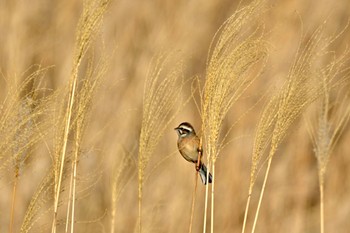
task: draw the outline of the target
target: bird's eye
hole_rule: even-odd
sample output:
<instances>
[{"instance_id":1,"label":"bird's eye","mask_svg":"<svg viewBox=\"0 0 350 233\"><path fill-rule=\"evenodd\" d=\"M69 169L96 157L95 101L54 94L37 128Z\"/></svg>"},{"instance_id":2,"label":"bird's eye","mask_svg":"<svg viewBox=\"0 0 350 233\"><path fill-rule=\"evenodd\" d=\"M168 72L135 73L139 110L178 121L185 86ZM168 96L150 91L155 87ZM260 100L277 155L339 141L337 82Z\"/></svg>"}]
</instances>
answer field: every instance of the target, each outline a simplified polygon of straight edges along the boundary
<instances>
[{"instance_id":1,"label":"bird's eye","mask_svg":"<svg viewBox=\"0 0 350 233\"><path fill-rule=\"evenodd\" d=\"M190 133L191 132L185 129L184 128L181 132L182 135L186 135Z\"/></svg>"}]
</instances>

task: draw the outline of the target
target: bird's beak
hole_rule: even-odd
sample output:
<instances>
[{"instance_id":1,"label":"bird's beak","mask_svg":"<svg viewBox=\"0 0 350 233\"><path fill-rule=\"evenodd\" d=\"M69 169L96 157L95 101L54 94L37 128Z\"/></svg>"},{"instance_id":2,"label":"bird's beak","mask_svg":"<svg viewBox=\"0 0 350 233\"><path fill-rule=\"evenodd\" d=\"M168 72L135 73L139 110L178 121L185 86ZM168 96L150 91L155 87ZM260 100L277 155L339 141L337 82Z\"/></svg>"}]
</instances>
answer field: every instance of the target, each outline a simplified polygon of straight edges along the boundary
<instances>
[{"instance_id":1,"label":"bird's beak","mask_svg":"<svg viewBox=\"0 0 350 233\"><path fill-rule=\"evenodd\" d=\"M178 130L178 127L177 127L175 128L174 129L174 130Z\"/></svg>"}]
</instances>

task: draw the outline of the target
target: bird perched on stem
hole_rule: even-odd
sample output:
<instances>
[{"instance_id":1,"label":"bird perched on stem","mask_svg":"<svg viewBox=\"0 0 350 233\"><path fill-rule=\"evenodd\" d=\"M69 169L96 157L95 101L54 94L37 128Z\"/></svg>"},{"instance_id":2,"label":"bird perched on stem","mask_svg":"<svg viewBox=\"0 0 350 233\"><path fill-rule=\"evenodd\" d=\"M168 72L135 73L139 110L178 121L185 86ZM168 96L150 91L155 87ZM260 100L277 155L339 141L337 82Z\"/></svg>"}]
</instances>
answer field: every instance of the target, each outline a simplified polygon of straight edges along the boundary
<instances>
[{"instance_id":1,"label":"bird perched on stem","mask_svg":"<svg viewBox=\"0 0 350 233\"><path fill-rule=\"evenodd\" d=\"M200 177L202 181L202 183L206 185L207 181L207 168L200 160L201 160L202 152L200 146L200 140L198 136L197 136L193 127L190 123L186 122L184 122L174 129L176 130L178 135L178 139L177 143L179 151L183 157L184 158L188 161L196 164L196 170L199 171ZM212 183L212 176L209 172L208 183ZM198 161L198 157L199 158L199 164Z\"/></svg>"}]
</instances>

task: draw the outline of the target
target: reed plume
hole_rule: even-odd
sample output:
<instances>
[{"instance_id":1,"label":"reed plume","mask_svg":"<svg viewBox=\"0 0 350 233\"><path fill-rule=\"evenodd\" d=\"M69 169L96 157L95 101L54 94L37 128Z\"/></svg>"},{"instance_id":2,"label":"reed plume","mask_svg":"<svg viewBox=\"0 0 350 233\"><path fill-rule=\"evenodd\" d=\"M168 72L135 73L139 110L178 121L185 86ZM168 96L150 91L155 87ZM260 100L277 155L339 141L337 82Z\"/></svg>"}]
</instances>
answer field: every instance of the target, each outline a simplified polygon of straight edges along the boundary
<instances>
[{"instance_id":1,"label":"reed plume","mask_svg":"<svg viewBox=\"0 0 350 233\"><path fill-rule=\"evenodd\" d=\"M46 73L49 68L42 68L39 66L33 66L24 73L24 80L20 83L14 82L15 78L8 82L8 92L4 102L0 106L0 177L1 180L10 170L11 178L11 182L13 182L12 195L10 214L9 232L13 232L14 225L17 195L17 188L20 176L26 162L33 153L36 144L42 140L47 134L46 128L50 125L47 119L50 110L47 106L53 96L48 94L47 90L41 86L42 81Z\"/></svg>"},{"instance_id":2,"label":"reed plume","mask_svg":"<svg viewBox=\"0 0 350 233\"><path fill-rule=\"evenodd\" d=\"M76 106L83 107L82 103L76 105L77 97L79 73L79 69L83 60L83 59L95 38L96 34L105 12L107 9L109 2L104 0L98 1L86 0L84 3L83 11L77 27L76 43L71 74L69 81L68 96L67 104L63 114L63 122L61 134L58 138L58 143L55 160L55 186L54 211L52 226L52 233L56 233L57 218L58 208L63 178L64 166L66 162L67 155L68 139L72 129L73 115ZM79 148L79 141L81 136L79 134L80 130L76 130L77 134L75 134L76 139L75 147L77 151ZM87 113L84 111L76 114L81 115ZM82 109L78 107L78 112ZM73 227L72 225L71 231L73 231Z\"/></svg>"},{"instance_id":3,"label":"reed plume","mask_svg":"<svg viewBox=\"0 0 350 233\"><path fill-rule=\"evenodd\" d=\"M179 109L183 105L179 104L182 94L183 77L182 68L182 61L180 60L171 65L172 55L161 55L154 59L148 72L144 88L143 99L143 107L141 131L139 140L138 163L138 228L139 232L142 232L142 195L144 182L145 170L149 161L154 153L157 145L162 138L164 133L169 127L170 122L174 119L175 114Z\"/></svg>"},{"instance_id":4,"label":"reed plume","mask_svg":"<svg viewBox=\"0 0 350 233\"><path fill-rule=\"evenodd\" d=\"M224 140L219 136L223 134L222 129L222 124L228 112L234 103L244 94L247 89L260 74L267 61L267 45L263 38L263 32L264 26L262 23L257 25L254 23L261 15L264 10L262 1L253 1L252 3L239 9L222 24L212 40L209 51L206 67L206 77L205 82L201 96L201 106L202 128L204 139L202 138L209 162L208 163L208 173L211 169L213 176L211 210L211 232L213 232L214 220L214 200L215 178L215 163L224 144ZM206 232L206 221L208 197L208 185L206 191L205 211L204 215L203 232ZM227 134L230 132L223 132Z\"/></svg>"},{"instance_id":5,"label":"reed plume","mask_svg":"<svg viewBox=\"0 0 350 233\"><path fill-rule=\"evenodd\" d=\"M273 157L276 152L278 147L285 137L290 127L297 118L302 114L306 107L316 100L321 94L324 85L330 85L331 79L322 84L318 78L318 71L314 69L315 64L319 61L321 55L326 55L325 50L336 37L328 37L324 36L325 23L318 27L307 41L304 46L299 48L294 62L289 71L286 83L282 87L271 99L267 104L263 112L260 120L258 124L253 151L251 173L249 191L245 214L245 218L242 231L244 233L252 190L257 176L258 168L262 161L263 155L267 149L268 154L266 171L253 224L252 232L255 231L263 196Z\"/></svg>"},{"instance_id":6,"label":"reed plume","mask_svg":"<svg viewBox=\"0 0 350 233\"><path fill-rule=\"evenodd\" d=\"M316 117L317 121L316 125L310 124L313 129L311 131L311 135L314 147L314 153L317 159L320 200L320 232L325 233L324 227L325 223L324 218L324 182L326 170L330 156L336 144L344 131L350 116L350 107L348 104L350 94L348 90L349 82L350 70L347 65L350 61L350 51L347 47L339 57L334 52L327 50L325 51L329 54L334 53L326 64L321 67L318 71L318 79L321 80L322 88L321 101L317 102L318 109L318 113Z\"/></svg>"}]
</instances>

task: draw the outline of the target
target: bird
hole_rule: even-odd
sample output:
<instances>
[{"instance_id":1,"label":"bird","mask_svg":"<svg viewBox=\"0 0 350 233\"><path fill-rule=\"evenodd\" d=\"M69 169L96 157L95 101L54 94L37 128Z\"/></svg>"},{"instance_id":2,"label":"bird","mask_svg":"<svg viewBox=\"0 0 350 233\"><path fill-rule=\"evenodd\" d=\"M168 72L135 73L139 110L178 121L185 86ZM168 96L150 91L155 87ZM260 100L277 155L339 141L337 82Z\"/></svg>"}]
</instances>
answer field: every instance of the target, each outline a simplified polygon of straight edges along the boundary
<instances>
[{"instance_id":1,"label":"bird","mask_svg":"<svg viewBox=\"0 0 350 233\"><path fill-rule=\"evenodd\" d=\"M196 134L195 130L191 124L187 122L183 122L177 127L173 129L176 130L178 135L178 139L177 143L178 149L183 158L189 162L195 163L196 165L196 170L199 171L200 177L203 184L206 185L207 183L207 168L201 160L198 168L197 166L198 158L198 154L199 152L201 157L202 156L202 152L199 143L200 145L200 140L198 136ZM212 183L212 176L209 172L208 183Z\"/></svg>"}]
</instances>

